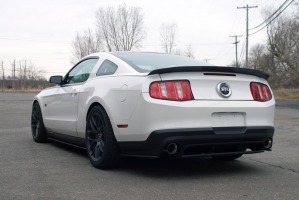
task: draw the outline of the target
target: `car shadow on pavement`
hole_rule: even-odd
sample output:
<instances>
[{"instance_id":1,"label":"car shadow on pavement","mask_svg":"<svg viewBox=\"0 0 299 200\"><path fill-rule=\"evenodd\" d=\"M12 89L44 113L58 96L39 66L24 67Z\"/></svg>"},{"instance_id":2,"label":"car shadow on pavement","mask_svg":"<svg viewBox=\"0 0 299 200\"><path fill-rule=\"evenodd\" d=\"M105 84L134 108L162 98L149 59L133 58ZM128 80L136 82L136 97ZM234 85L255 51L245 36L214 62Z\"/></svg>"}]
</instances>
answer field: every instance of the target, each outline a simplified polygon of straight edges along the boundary
<instances>
[{"instance_id":1,"label":"car shadow on pavement","mask_svg":"<svg viewBox=\"0 0 299 200\"><path fill-rule=\"evenodd\" d=\"M246 161L241 158L237 160L233 161L221 161L215 160L211 158L199 158L177 159L152 159L130 158L125 158L121 166L117 170L123 171L132 174L149 177L158 178L167 178L176 179L185 178L212 177L227 176L243 174L254 174L263 173L264 169L263 168L259 168Z\"/></svg>"},{"instance_id":2,"label":"car shadow on pavement","mask_svg":"<svg viewBox=\"0 0 299 200\"><path fill-rule=\"evenodd\" d=\"M238 160L230 161L223 161L215 160L211 158L199 158L177 159L151 159L139 158L123 157L120 166L116 168L102 171L100 172L110 173L114 173L129 174L135 176L142 176L150 178L163 178L161 179L170 178L174 179L187 178L214 177L225 176L251 174L255 174L264 173L265 168L260 168L244 159L240 158ZM70 153L79 157L81 157L77 159L88 159L85 148L83 149L55 142L48 143L54 148L58 148L63 151L67 151L67 153ZM91 169L92 167L91 163L90 165Z\"/></svg>"}]
</instances>

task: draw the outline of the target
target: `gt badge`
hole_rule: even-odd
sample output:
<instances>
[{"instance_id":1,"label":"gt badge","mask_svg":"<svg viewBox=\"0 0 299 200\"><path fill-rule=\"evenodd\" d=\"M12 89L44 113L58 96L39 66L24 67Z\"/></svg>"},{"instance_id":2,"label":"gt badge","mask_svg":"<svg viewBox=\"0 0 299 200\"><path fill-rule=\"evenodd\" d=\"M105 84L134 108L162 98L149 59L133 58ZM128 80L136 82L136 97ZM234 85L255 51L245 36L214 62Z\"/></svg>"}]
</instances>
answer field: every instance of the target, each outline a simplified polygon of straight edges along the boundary
<instances>
[{"instance_id":1,"label":"gt badge","mask_svg":"<svg viewBox=\"0 0 299 200\"><path fill-rule=\"evenodd\" d=\"M217 84L216 90L219 95L225 98L227 98L231 96L232 91L230 87L227 83L223 82L221 82Z\"/></svg>"}]
</instances>

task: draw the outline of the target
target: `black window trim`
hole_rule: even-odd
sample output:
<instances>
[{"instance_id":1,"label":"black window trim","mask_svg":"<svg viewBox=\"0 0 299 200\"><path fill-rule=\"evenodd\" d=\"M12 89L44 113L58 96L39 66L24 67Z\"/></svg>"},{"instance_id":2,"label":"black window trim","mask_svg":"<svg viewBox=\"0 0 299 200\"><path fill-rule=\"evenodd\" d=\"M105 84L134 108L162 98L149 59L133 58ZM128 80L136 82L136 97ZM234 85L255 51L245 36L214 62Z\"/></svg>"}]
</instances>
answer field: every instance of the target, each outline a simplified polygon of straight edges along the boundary
<instances>
[{"instance_id":1,"label":"black window trim","mask_svg":"<svg viewBox=\"0 0 299 200\"><path fill-rule=\"evenodd\" d=\"M98 69L96 73L96 76L104 76L114 75L115 73L118 69L119 68L117 64L114 62L108 59L105 59L101 64ZM113 74L109 74L99 75L101 74L98 75L98 71L100 70L102 66L105 61L108 61L112 63L117 67Z\"/></svg>"},{"instance_id":2,"label":"black window trim","mask_svg":"<svg viewBox=\"0 0 299 200\"><path fill-rule=\"evenodd\" d=\"M99 60L99 56L89 56L91 57L87 57L77 62L66 74L63 78L63 82L62 82L61 86L67 86L76 85L80 85L86 82L88 79L86 81L77 83L68 83L64 82L66 81L69 74L73 69L81 63L87 60L92 59L98 59L97 61Z\"/></svg>"}]
</instances>

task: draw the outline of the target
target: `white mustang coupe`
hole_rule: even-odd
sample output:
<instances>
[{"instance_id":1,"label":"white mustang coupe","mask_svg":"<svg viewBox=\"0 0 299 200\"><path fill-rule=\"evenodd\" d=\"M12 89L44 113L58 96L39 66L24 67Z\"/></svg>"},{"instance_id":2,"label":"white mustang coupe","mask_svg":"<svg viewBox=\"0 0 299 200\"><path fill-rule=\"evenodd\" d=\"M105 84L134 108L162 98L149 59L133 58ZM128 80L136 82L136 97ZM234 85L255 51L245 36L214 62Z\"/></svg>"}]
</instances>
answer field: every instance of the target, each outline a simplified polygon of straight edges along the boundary
<instances>
[{"instance_id":1,"label":"white mustang coupe","mask_svg":"<svg viewBox=\"0 0 299 200\"><path fill-rule=\"evenodd\" d=\"M112 53L97 53L87 56L81 60L64 76L52 76L49 81L56 86L43 90L34 98L31 119L32 135L35 142L44 142L48 139L86 148L89 159L94 167L103 169L116 166L119 162L121 156L164 157L191 157L208 156L216 159L231 160L239 158L244 154L255 153L271 150L274 131L274 119L275 101L267 81L269 75L263 72L251 69L227 67L216 67L196 60L181 56L158 53L138 52L116 52Z\"/></svg>"}]
</instances>

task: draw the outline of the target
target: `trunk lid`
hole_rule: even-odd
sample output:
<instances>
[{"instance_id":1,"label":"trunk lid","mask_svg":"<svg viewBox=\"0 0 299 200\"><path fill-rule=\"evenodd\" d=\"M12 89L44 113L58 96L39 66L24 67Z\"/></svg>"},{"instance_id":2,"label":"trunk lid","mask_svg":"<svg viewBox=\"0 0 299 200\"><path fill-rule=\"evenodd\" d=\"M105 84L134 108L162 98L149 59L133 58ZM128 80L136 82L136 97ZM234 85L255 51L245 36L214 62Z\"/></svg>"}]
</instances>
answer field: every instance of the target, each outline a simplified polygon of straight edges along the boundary
<instances>
[{"instance_id":1,"label":"trunk lid","mask_svg":"<svg viewBox=\"0 0 299 200\"><path fill-rule=\"evenodd\" d=\"M163 71L159 73L162 81L173 80L189 80L190 82L192 92L195 100L210 100L221 101L225 100L230 101L249 101L253 100L250 88L250 82L260 82L268 85L265 79L269 76L265 73L260 71L254 70L235 68L223 67L214 67L210 70L211 67L207 67L203 70L198 70L198 68L193 67L193 72L191 69L192 67L179 67L175 69L168 70L172 68L161 69L169 71ZM240 73L234 73L234 69L238 69L236 71ZM179 69L179 72L176 70Z\"/></svg>"}]
</instances>

